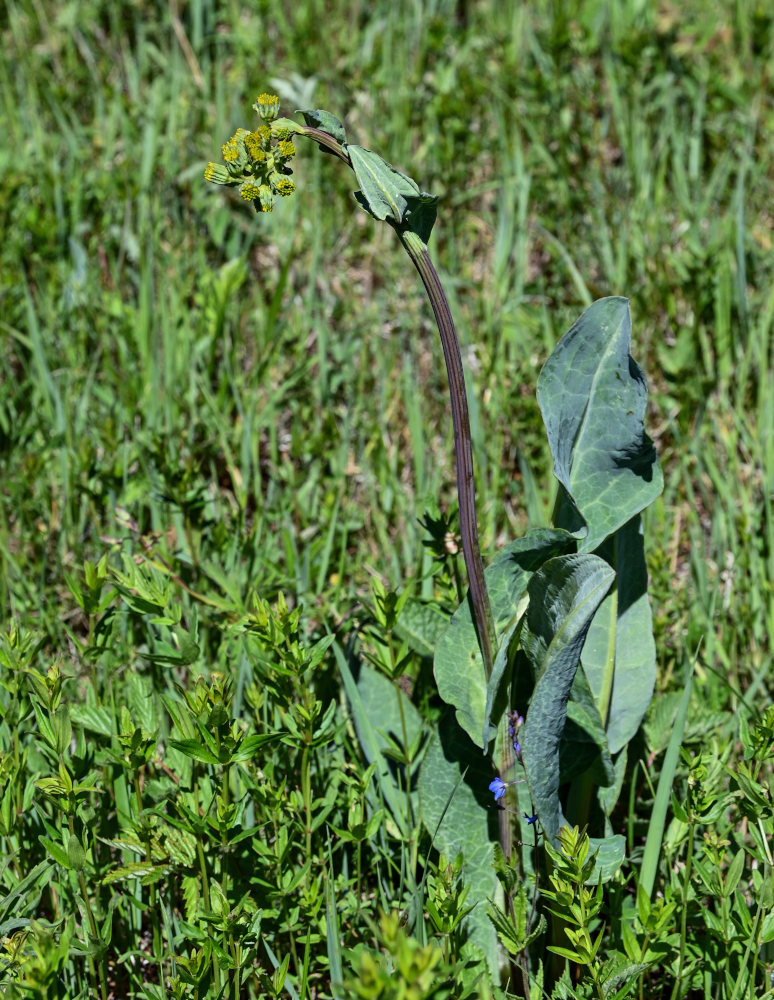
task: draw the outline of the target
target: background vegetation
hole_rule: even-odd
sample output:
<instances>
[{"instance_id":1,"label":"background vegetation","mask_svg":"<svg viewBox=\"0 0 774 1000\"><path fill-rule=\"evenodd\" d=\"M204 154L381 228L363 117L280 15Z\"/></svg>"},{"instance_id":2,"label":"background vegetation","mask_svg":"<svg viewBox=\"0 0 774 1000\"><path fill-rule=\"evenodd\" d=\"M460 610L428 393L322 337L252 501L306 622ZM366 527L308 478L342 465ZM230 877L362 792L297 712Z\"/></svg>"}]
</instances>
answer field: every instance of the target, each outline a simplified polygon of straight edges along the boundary
<instances>
[{"instance_id":1,"label":"background vegetation","mask_svg":"<svg viewBox=\"0 0 774 1000\"><path fill-rule=\"evenodd\" d=\"M548 519L554 491L534 388L538 371L560 336L594 297L621 293L631 298L637 359L650 379L650 422L667 485L645 522L660 670L654 704L629 774L620 823L636 861L688 660L697 660L684 746L727 763L742 757L737 716L754 717L769 705L774 621L774 213L774 12L766 0L510 2L421 0L187 3L7 0L2 13L0 247L0 596L6 633L2 645L2 926L6 983L32 982L21 995L78 996L89 981L117 995L153 995L176 953L180 996L211 994L237 960L271 970L287 954L297 995L330 995L324 900L326 870L346 903L348 948L368 938L354 915L401 904L407 872L371 871L363 904L360 844L378 836L383 865L395 830L379 824L332 849L325 824L344 830L356 802L364 824L379 814L360 786L367 766L344 710L336 661L323 636L361 637L366 656L385 659L374 626L372 580L454 608L459 597L453 538L443 545L454 497L450 423L440 348L417 280L392 238L353 204L351 174L300 143L294 197L260 218L202 180L204 168L265 88L279 93L284 111L321 106L341 116L353 141L375 149L442 198L432 244L459 322L469 380L484 553ZM258 911L246 901L246 859L227 845L235 830L259 830L267 858ZM196 827L222 785L223 766L254 812L232 820L223 801L215 825ZM435 719L429 662L416 652L403 666L423 719ZM183 975L212 936L221 950L205 959L211 980ZM205 743L199 724L214 742L214 763L168 741ZM252 971L231 995L273 995ZM410 945L384 926L373 938L394 955ZM739 816L716 834L743 847L746 827ZM202 899L210 924L196 916L209 874L226 902ZM177 781L192 799L165 809ZM140 858L148 870L105 879ZM257 947L261 908L271 954ZM62 884L50 889L47 858L53 859ZM196 855L208 836L218 863ZM275 609L282 593L301 617Z\"/></svg>"}]
</instances>

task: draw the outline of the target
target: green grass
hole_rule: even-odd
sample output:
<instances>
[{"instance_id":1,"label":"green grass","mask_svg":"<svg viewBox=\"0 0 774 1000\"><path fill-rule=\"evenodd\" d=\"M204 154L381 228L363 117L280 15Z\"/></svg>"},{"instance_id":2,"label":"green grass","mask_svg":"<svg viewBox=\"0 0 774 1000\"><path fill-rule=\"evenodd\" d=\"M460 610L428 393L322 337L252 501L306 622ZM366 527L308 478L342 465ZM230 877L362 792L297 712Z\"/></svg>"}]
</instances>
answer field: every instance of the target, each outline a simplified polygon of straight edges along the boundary
<instances>
[{"instance_id":1,"label":"green grass","mask_svg":"<svg viewBox=\"0 0 774 1000\"><path fill-rule=\"evenodd\" d=\"M221 629L251 611L254 593L272 604L283 591L314 633L367 620L371 576L452 606L458 597L451 578L435 572L419 521L428 509L454 507L451 431L441 351L417 278L393 239L354 205L352 176L311 148L299 149L295 197L260 218L203 180L203 167L247 115L256 92L276 89L288 114L300 107L326 107L341 115L353 140L377 150L442 198L432 247L458 319L469 383L483 550L486 554L547 518L553 499L550 466L534 392L538 371L558 339L590 300L610 293L630 296L636 336L632 352L649 377L650 426L665 471L666 491L645 522L660 669L656 697L681 690L685 662L697 656L693 706L684 737L690 747L737 739L736 712L762 710L771 699L774 620L774 145L774 15L764 0L497 3L492 1L188 3L8 0L0 17L0 232L0 599L5 624L34 633L36 670L57 663L79 683L93 674L102 697L120 704L122 686L138 670L158 697L170 691L170 669L156 658L170 626L150 624L140 605L118 604L102 632L72 594L86 561L148 559L202 650L193 664L176 666L175 681L215 668L233 672L238 712L252 680L243 649L235 663Z\"/></svg>"}]
</instances>

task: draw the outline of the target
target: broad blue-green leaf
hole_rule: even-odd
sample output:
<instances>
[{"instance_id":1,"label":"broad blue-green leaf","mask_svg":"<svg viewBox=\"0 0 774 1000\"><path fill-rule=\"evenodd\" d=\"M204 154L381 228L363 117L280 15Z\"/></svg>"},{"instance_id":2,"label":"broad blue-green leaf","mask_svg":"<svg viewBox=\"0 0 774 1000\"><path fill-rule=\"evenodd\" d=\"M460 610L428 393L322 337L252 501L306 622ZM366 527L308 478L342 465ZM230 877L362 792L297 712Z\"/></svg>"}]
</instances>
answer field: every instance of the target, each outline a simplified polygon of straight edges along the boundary
<instances>
[{"instance_id":1,"label":"broad blue-green leaf","mask_svg":"<svg viewBox=\"0 0 774 1000\"><path fill-rule=\"evenodd\" d=\"M342 123L339 119L329 112L321 109L311 110L312 109L298 112L302 115L307 125L311 127L317 128L327 133L342 144L346 144L346 136L344 127Z\"/></svg>"},{"instance_id":2,"label":"broad blue-green leaf","mask_svg":"<svg viewBox=\"0 0 774 1000\"><path fill-rule=\"evenodd\" d=\"M630 355L631 322L628 301L620 296L598 300L587 309L559 343L539 375L537 393L552 452L554 472L586 524L587 532L579 551L594 551L605 539L651 503L662 492L663 482L654 447L643 426L648 391L643 373Z\"/></svg>"},{"instance_id":3,"label":"broad blue-green leaf","mask_svg":"<svg viewBox=\"0 0 774 1000\"><path fill-rule=\"evenodd\" d=\"M400 638L407 641L412 650L422 656L431 658L434 654L438 640L449 624L449 615L435 604L409 599L402 610L396 626L396 631Z\"/></svg>"},{"instance_id":4,"label":"broad blue-green leaf","mask_svg":"<svg viewBox=\"0 0 774 1000\"><path fill-rule=\"evenodd\" d=\"M474 907L463 923L472 943L483 951L493 975L497 975L498 953L496 932L486 913L485 902L496 894L498 887L494 866L494 844L499 841L499 816L487 787L493 776L490 763L457 726L450 714L440 724L437 736L431 741L423 761L419 779L419 808L424 825L434 839L434 846L448 858L453 859L462 851L463 857L462 878L469 892L464 905ZM461 774L467 768L465 779L457 785ZM456 785L456 790L450 802L449 797Z\"/></svg>"},{"instance_id":5,"label":"broad blue-green leaf","mask_svg":"<svg viewBox=\"0 0 774 1000\"><path fill-rule=\"evenodd\" d=\"M567 707L567 719L564 733L560 745L560 771L563 784L591 769L594 784L607 787L615 780L615 773L608 748L607 737L592 693L582 670L576 670Z\"/></svg>"},{"instance_id":6,"label":"broad blue-green leaf","mask_svg":"<svg viewBox=\"0 0 774 1000\"><path fill-rule=\"evenodd\" d=\"M497 724L489 728L489 739L483 739L484 725L490 726L488 706L494 702L494 690L502 675L504 660L498 658L489 694L472 613L468 597L453 615L446 630L437 642L434 661L434 673L440 695L446 703L454 706L458 722L476 745L485 750ZM485 572L497 635L500 639L510 632L525 608L522 604L530 577L547 560L574 547L575 542L566 532L554 529L537 529L502 549Z\"/></svg>"},{"instance_id":7,"label":"broad blue-green leaf","mask_svg":"<svg viewBox=\"0 0 774 1000\"><path fill-rule=\"evenodd\" d=\"M656 654L651 611L647 590L647 575L640 519L638 515L625 525L598 550L598 554L607 560L617 573L615 586L600 607L591 624L581 656L584 672L605 725L610 753L617 754L635 734L650 703L656 679Z\"/></svg>"},{"instance_id":8,"label":"broad blue-green leaf","mask_svg":"<svg viewBox=\"0 0 774 1000\"><path fill-rule=\"evenodd\" d=\"M533 802L547 837L554 843L564 821L558 795L560 779L559 752L566 719L569 696L590 622L614 579L614 571L598 556L578 554L550 559L531 579L528 587L530 603L521 632L521 645L532 664L537 678L521 739L522 753Z\"/></svg>"},{"instance_id":9,"label":"broad blue-green leaf","mask_svg":"<svg viewBox=\"0 0 774 1000\"><path fill-rule=\"evenodd\" d=\"M614 772L614 780L611 785L597 790L597 798L605 815L610 816L618 800L622 789L625 776L628 757L628 747L624 746L613 762Z\"/></svg>"},{"instance_id":10,"label":"broad blue-green leaf","mask_svg":"<svg viewBox=\"0 0 774 1000\"><path fill-rule=\"evenodd\" d=\"M621 835L612 835L605 838L590 838L590 853L596 853L595 867L588 881L591 884L605 883L610 880L621 866L625 857L625 838Z\"/></svg>"},{"instance_id":11,"label":"broad blue-green leaf","mask_svg":"<svg viewBox=\"0 0 774 1000\"><path fill-rule=\"evenodd\" d=\"M435 219L438 198L420 190L415 181L395 168L376 153L349 143L346 148L360 187L355 197L359 204L376 219L412 229L424 243L428 242Z\"/></svg>"},{"instance_id":12,"label":"broad blue-green leaf","mask_svg":"<svg viewBox=\"0 0 774 1000\"><path fill-rule=\"evenodd\" d=\"M333 647L361 745L368 763L377 762L376 774L380 795L402 835L408 836L410 825L406 812L405 788L398 783L389 760L383 752L389 744L388 733L401 734L400 711L394 686L388 681L363 664L360 668L360 680L356 683L345 654L337 642ZM405 696L401 695L409 743L415 740L422 725L421 717ZM389 696L384 685L390 688Z\"/></svg>"},{"instance_id":13,"label":"broad blue-green leaf","mask_svg":"<svg viewBox=\"0 0 774 1000\"><path fill-rule=\"evenodd\" d=\"M403 691L387 678L365 664L362 663L357 683L362 705L370 720L375 731L380 751L386 751L393 741L404 748L404 737L409 746L415 742L423 727L422 717ZM405 724L405 735L403 730Z\"/></svg>"}]
</instances>

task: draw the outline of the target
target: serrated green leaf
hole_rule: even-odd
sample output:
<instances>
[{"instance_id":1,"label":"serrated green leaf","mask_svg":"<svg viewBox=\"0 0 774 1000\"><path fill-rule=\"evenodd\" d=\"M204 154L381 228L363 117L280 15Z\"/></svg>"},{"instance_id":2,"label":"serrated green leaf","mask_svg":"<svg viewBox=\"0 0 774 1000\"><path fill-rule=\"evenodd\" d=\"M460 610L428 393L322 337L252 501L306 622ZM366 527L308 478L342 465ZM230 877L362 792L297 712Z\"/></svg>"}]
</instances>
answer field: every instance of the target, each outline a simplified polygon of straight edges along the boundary
<instances>
[{"instance_id":1,"label":"serrated green leaf","mask_svg":"<svg viewBox=\"0 0 774 1000\"><path fill-rule=\"evenodd\" d=\"M555 474L588 528L579 548L583 552L593 552L605 539L650 504L662 492L663 480L652 442L643 429L648 390L643 373L630 356L631 322L627 299L612 296L593 303L560 341L538 377L537 395L549 439Z\"/></svg>"},{"instance_id":2,"label":"serrated green leaf","mask_svg":"<svg viewBox=\"0 0 774 1000\"><path fill-rule=\"evenodd\" d=\"M144 861L138 861L121 866L106 874L101 880L102 885L139 878L143 880L150 876L157 876L152 880L156 881L170 870L170 865L158 865Z\"/></svg>"},{"instance_id":3,"label":"serrated green leaf","mask_svg":"<svg viewBox=\"0 0 774 1000\"><path fill-rule=\"evenodd\" d=\"M194 921L197 914L200 896L199 877L186 875L182 879L182 888L186 919L189 921Z\"/></svg>"},{"instance_id":4,"label":"serrated green leaf","mask_svg":"<svg viewBox=\"0 0 774 1000\"><path fill-rule=\"evenodd\" d=\"M494 902L490 900L486 908L487 914L497 930L500 941L503 945L511 954L516 955L520 953L523 949L523 943L520 939L512 922Z\"/></svg>"},{"instance_id":5,"label":"serrated green leaf","mask_svg":"<svg viewBox=\"0 0 774 1000\"><path fill-rule=\"evenodd\" d=\"M522 754L533 802L547 838L555 843L564 820L558 794L560 781L559 748L566 721L567 704L588 628L592 618L614 579L614 571L597 556L577 554L550 559L529 582L529 606L521 634L522 647L530 660L537 678L521 740Z\"/></svg>"},{"instance_id":6,"label":"serrated green leaf","mask_svg":"<svg viewBox=\"0 0 774 1000\"><path fill-rule=\"evenodd\" d=\"M97 837L99 841L117 850L130 851L143 857L146 855L146 847L138 841L133 840L126 838L119 838L121 839Z\"/></svg>"}]
</instances>

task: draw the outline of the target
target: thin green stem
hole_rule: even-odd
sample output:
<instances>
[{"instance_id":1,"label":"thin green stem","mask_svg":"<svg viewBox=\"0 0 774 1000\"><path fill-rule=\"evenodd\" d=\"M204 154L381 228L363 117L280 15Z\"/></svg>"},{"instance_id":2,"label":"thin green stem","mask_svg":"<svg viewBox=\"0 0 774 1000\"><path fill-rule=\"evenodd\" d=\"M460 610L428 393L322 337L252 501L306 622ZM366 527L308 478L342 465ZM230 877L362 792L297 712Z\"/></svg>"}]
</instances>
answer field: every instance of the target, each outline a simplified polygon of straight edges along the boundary
<instances>
[{"instance_id":1,"label":"thin green stem","mask_svg":"<svg viewBox=\"0 0 774 1000\"><path fill-rule=\"evenodd\" d=\"M83 870L77 871L77 876L83 904L86 914L92 940L92 944L98 944L101 940L91 905L90 898ZM92 979L96 970L100 984L100 993L102 1000L107 1000L108 994L104 951L96 963L90 953L88 959ZM71 838L75 836L73 813L68 814L68 830Z\"/></svg>"},{"instance_id":2,"label":"thin green stem","mask_svg":"<svg viewBox=\"0 0 774 1000\"><path fill-rule=\"evenodd\" d=\"M305 851L307 863L311 865L312 855L312 832L311 828L312 818L311 772L310 749L306 745L302 750L301 761L301 780L302 796L304 804L305 826Z\"/></svg>"},{"instance_id":3,"label":"thin green stem","mask_svg":"<svg viewBox=\"0 0 774 1000\"><path fill-rule=\"evenodd\" d=\"M691 820L689 827L685 870L683 876L683 888L681 906L680 944L677 971L671 995L671 1000L675 1000L680 994L680 985L684 967L687 936L687 923L689 899L689 892L692 874L693 846L695 823Z\"/></svg>"},{"instance_id":4,"label":"thin green stem","mask_svg":"<svg viewBox=\"0 0 774 1000\"><path fill-rule=\"evenodd\" d=\"M157 958L159 982L164 985L164 969L162 956L163 952L158 910L157 890L155 884L151 884L149 895L149 909L152 931L154 954ZM143 801L139 770L135 769L133 773L133 780L137 813L137 821L142 833L145 844L147 862L152 865L152 838L150 829L143 817Z\"/></svg>"}]
</instances>

